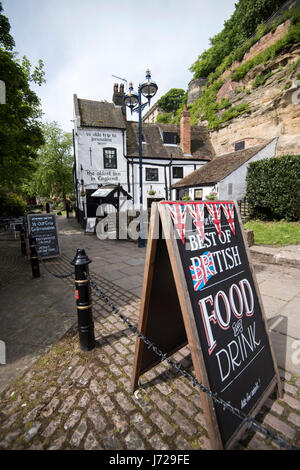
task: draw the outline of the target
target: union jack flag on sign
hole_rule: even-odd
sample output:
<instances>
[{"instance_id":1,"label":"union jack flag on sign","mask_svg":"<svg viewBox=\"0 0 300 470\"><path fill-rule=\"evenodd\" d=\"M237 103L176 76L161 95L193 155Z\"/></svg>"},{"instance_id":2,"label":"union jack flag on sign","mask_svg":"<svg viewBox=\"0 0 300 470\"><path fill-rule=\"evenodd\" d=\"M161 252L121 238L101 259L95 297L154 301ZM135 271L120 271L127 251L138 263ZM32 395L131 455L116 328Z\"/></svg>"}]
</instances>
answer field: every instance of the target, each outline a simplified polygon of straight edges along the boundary
<instances>
[{"instance_id":1,"label":"union jack flag on sign","mask_svg":"<svg viewBox=\"0 0 300 470\"><path fill-rule=\"evenodd\" d=\"M178 204L174 203L175 204L167 204L167 206L170 212L172 219L174 223L174 226L178 233L183 244L185 243L185 234L186 212L186 206L182 204Z\"/></svg>"},{"instance_id":2,"label":"union jack flag on sign","mask_svg":"<svg viewBox=\"0 0 300 470\"><path fill-rule=\"evenodd\" d=\"M208 211L212 218L213 223L219 235L221 235L221 204L217 203L211 203L206 205Z\"/></svg>"},{"instance_id":3,"label":"union jack flag on sign","mask_svg":"<svg viewBox=\"0 0 300 470\"><path fill-rule=\"evenodd\" d=\"M198 291L202 289L207 283L209 279L217 273L213 259L212 253L208 251L200 256L196 262L193 262L192 266L189 267L191 275L193 282L194 291Z\"/></svg>"},{"instance_id":4,"label":"union jack flag on sign","mask_svg":"<svg viewBox=\"0 0 300 470\"><path fill-rule=\"evenodd\" d=\"M188 209L193 219L193 222L198 231L201 236L203 241L204 241L205 236L204 229L204 210L205 206L206 205L202 204L197 203L199 204L192 204L188 205Z\"/></svg>"},{"instance_id":5,"label":"union jack flag on sign","mask_svg":"<svg viewBox=\"0 0 300 470\"><path fill-rule=\"evenodd\" d=\"M235 231L234 212L234 204L232 203L223 203L222 206L223 211L230 227L233 233L233 235L235 235Z\"/></svg>"}]
</instances>

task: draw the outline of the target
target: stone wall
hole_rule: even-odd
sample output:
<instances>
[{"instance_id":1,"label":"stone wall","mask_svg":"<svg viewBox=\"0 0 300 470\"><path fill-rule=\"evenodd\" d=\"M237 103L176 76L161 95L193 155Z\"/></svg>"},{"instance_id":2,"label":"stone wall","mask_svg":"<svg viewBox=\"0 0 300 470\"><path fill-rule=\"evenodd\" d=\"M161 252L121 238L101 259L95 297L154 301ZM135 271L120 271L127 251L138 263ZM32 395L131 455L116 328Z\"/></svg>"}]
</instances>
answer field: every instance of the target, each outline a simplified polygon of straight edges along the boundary
<instances>
[{"instance_id":1,"label":"stone wall","mask_svg":"<svg viewBox=\"0 0 300 470\"><path fill-rule=\"evenodd\" d=\"M194 79L189 82L188 89L187 104L191 104L194 103L197 99L201 97L204 86L205 87L207 80L207 78L197 78L195 79Z\"/></svg>"}]
</instances>

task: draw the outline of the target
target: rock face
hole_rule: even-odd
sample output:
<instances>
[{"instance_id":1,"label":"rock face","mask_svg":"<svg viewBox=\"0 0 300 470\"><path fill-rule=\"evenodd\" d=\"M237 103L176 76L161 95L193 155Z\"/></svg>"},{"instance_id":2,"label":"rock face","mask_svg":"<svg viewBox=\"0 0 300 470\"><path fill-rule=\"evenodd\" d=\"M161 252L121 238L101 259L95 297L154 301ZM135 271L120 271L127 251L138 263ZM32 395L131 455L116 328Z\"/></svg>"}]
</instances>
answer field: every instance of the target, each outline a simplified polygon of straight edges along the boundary
<instances>
[{"instance_id":1,"label":"rock face","mask_svg":"<svg viewBox=\"0 0 300 470\"><path fill-rule=\"evenodd\" d=\"M203 88L204 88L207 81L207 78L198 78L191 80L188 86L187 104L190 104L194 102L199 98L201 97Z\"/></svg>"},{"instance_id":2,"label":"rock face","mask_svg":"<svg viewBox=\"0 0 300 470\"><path fill-rule=\"evenodd\" d=\"M300 54L300 45L296 45L287 53L281 55L266 64L259 65L250 70L242 80L237 83L230 81L230 76L219 91L218 100L222 98L229 98L232 105L249 102L252 114L240 116L225 123L221 129L210 133L213 145L217 154L223 154L234 150L234 143L243 140L251 143L251 138L256 140L278 138L276 155L291 154L300 154L300 82L299 78L300 68L299 58ZM271 74L263 85L253 88L253 81L258 75Z\"/></svg>"}]
</instances>

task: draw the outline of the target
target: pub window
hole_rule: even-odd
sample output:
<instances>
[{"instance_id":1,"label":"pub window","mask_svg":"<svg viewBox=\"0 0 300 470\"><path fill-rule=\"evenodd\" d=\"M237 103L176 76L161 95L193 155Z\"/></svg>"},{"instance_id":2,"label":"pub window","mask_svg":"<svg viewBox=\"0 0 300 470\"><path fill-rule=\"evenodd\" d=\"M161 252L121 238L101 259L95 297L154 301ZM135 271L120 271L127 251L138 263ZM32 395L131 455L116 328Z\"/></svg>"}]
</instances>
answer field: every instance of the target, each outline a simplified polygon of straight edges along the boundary
<instances>
[{"instance_id":1,"label":"pub window","mask_svg":"<svg viewBox=\"0 0 300 470\"><path fill-rule=\"evenodd\" d=\"M232 191L233 185L232 183L228 183L228 195L232 195Z\"/></svg>"},{"instance_id":2,"label":"pub window","mask_svg":"<svg viewBox=\"0 0 300 470\"><path fill-rule=\"evenodd\" d=\"M203 189L197 189L195 190L194 191L194 199L197 200L202 200L203 196Z\"/></svg>"},{"instance_id":3,"label":"pub window","mask_svg":"<svg viewBox=\"0 0 300 470\"><path fill-rule=\"evenodd\" d=\"M158 168L146 168L146 181L158 181Z\"/></svg>"},{"instance_id":4,"label":"pub window","mask_svg":"<svg viewBox=\"0 0 300 470\"><path fill-rule=\"evenodd\" d=\"M174 166L173 169L173 178L183 178L183 167Z\"/></svg>"},{"instance_id":5,"label":"pub window","mask_svg":"<svg viewBox=\"0 0 300 470\"><path fill-rule=\"evenodd\" d=\"M245 141L242 141L235 143L235 151L242 150L245 148Z\"/></svg>"},{"instance_id":6,"label":"pub window","mask_svg":"<svg viewBox=\"0 0 300 470\"><path fill-rule=\"evenodd\" d=\"M104 164L104 168L107 169L116 169L117 167L117 153L115 148L104 148L103 150Z\"/></svg>"},{"instance_id":7,"label":"pub window","mask_svg":"<svg viewBox=\"0 0 300 470\"><path fill-rule=\"evenodd\" d=\"M177 134L178 133L168 132L163 132L163 143L166 144L175 144L175 145L179 143L179 138Z\"/></svg>"}]
</instances>

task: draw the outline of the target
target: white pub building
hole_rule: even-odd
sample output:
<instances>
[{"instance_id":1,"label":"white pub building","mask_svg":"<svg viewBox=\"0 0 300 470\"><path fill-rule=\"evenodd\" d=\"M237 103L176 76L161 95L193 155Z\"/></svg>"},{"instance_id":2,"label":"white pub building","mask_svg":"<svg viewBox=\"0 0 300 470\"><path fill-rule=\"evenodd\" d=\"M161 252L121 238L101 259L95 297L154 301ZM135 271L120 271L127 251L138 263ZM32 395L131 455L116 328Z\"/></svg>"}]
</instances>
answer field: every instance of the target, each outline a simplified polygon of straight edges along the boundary
<instances>
[{"instance_id":1,"label":"white pub building","mask_svg":"<svg viewBox=\"0 0 300 470\"><path fill-rule=\"evenodd\" d=\"M74 129L73 133L74 151L74 176L77 217L82 226L93 225L99 205L106 208L107 212L129 209L139 210L139 151L138 122L127 120L124 100L124 85L114 84L113 102L80 99L74 94ZM215 156L208 134L204 126L191 126L189 113L186 109L182 112L180 125L174 125L155 123L143 123L142 129L143 195L144 210L149 208L154 200L172 200L181 199L187 193L187 189L172 189L172 185L209 161ZM201 189L191 195L193 199L202 199ZM127 203L123 204L126 197Z\"/></svg>"}]
</instances>

